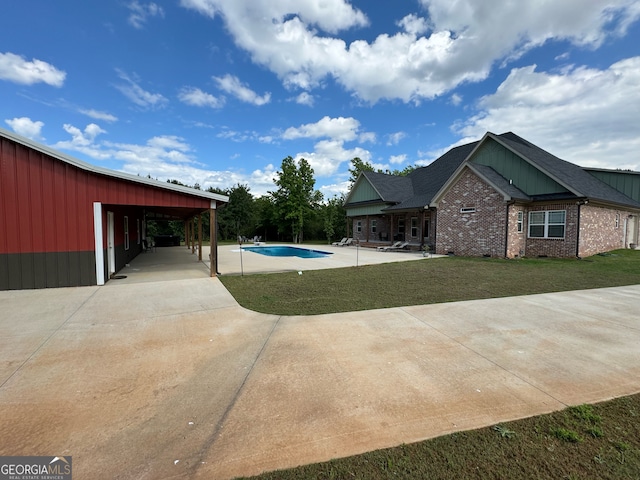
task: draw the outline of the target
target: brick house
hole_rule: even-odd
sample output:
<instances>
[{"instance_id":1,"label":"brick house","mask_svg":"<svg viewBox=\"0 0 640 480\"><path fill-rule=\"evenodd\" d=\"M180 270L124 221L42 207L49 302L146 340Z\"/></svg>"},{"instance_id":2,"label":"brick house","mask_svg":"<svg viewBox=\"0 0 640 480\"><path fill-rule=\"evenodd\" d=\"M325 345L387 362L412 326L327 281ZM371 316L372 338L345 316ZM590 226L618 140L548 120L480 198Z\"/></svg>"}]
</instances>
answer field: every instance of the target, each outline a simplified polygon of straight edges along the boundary
<instances>
[{"instance_id":1,"label":"brick house","mask_svg":"<svg viewBox=\"0 0 640 480\"><path fill-rule=\"evenodd\" d=\"M364 171L354 184L344 204L353 230L353 238L364 244L386 244L396 240L408 241L410 249L427 246L437 253L471 256L517 257L521 256L582 257L620 248L634 248L638 242L640 206L640 172L586 169L560 159L512 133L497 135L488 133L479 141L453 148L428 166L419 168L404 177Z\"/></svg>"}]
</instances>

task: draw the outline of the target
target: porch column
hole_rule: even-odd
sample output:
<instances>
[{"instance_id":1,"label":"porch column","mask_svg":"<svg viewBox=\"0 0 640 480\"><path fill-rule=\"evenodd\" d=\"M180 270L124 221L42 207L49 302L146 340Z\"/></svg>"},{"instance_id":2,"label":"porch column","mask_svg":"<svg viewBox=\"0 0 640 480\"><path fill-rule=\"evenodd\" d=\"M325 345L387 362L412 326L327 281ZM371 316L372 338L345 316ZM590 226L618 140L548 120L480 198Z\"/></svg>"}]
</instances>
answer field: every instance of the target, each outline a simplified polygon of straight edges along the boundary
<instances>
[{"instance_id":1,"label":"porch column","mask_svg":"<svg viewBox=\"0 0 640 480\"><path fill-rule=\"evenodd\" d=\"M216 277L217 253L216 221L216 202L211 200L210 217L210 277Z\"/></svg>"},{"instance_id":2,"label":"porch column","mask_svg":"<svg viewBox=\"0 0 640 480\"><path fill-rule=\"evenodd\" d=\"M369 223L370 223L369 215L367 215L366 218L366 241L368 244L369 240L369 235L370 227Z\"/></svg>"},{"instance_id":3,"label":"porch column","mask_svg":"<svg viewBox=\"0 0 640 480\"><path fill-rule=\"evenodd\" d=\"M191 236L191 248L192 254L195 254L195 217L190 218Z\"/></svg>"},{"instance_id":4,"label":"porch column","mask_svg":"<svg viewBox=\"0 0 640 480\"><path fill-rule=\"evenodd\" d=\"M202 214L201 212L198 216L198 260L202 262L202 243L203 231L202 218Z\"/></svg>"}]
</instances>

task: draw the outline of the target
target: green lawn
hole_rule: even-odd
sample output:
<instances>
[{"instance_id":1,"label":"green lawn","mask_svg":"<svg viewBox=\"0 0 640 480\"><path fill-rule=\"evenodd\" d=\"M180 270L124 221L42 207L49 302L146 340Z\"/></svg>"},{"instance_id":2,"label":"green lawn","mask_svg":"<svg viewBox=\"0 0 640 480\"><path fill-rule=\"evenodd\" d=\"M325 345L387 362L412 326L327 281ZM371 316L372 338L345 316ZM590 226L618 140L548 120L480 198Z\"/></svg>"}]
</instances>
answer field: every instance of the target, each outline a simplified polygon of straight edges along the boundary
<instances>
[{"instance_id":1,"label":"green lawn","mask_svg":"<svg viewBox=\"0 0 640 480\"><path fill-rule=\"evenodd\" d=\"M572 407L562 411L476 430L453 434L418 443L261 475L260 479L598 479L640 479L640 394L590 406ZM622 250L585 259L528 259L510 260L456 257L329 270L307 271L301 276L296 273L219 277L242 306L260 312L288 315L304 315L445 302L636 284L640 283L640 251Z\"/></svg>"},{"instance_id":2,"label":"green lawn","mask_svg":"<svg viewBox=\"0 0 640 480\"><path fill-rule=\"evenodd\" d=\"M594 405L583 405L546 415L538 416L485 428L443 436L431 440L295 468L267 473L252 478L285 480L302 479L525 479L640 479L640 394Z\"/></svg>"},{"instance_id":3,"label":"green lawn","mask_svg":"<svg viewBox=\"0 0 640 480\"><path fill-rule=\"evenodd\" d=\"M307 315L489 298L626 285L640 283L640 251L620 250L602 256L598 255L581 260L543 258L510 260L498 259L453 257L335 269L305 271L302 276L294 272L238 276L221 276L220 280L242 306L258 312L287 315Z\"/></svg>"}]
</instances>

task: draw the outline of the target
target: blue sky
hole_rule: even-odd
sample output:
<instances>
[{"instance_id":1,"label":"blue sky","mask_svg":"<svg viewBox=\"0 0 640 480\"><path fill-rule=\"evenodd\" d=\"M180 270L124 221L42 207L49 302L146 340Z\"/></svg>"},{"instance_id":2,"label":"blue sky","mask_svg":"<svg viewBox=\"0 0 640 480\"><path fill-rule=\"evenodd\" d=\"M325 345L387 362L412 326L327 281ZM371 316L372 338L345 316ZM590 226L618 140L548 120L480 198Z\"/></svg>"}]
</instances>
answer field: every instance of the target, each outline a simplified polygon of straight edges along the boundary
<instances>
[{"instance_id":1,"label":"blue sky","mask_svg":"<svg viewBox=\"0 0 640 480\"><path fill-rule=\"evenodd\" d=\"M347 190L350 161L355 155L381 169L401 169L409 165L426 165L452 146L480 138L486 132L514 132L562 158L587 167L640 169L640 2L620 0L548 0L513 2L470 0L404 0L400 2L328 0L177 0L152 2L124 0L95 2L27 0L5 2L0 20L0 126L96 165L165 180L225 188L245 183L256 196L274 189L273 179L284 157L306 158L315 170L316 186L327 198Z\"/></svg>"}]
</instances>

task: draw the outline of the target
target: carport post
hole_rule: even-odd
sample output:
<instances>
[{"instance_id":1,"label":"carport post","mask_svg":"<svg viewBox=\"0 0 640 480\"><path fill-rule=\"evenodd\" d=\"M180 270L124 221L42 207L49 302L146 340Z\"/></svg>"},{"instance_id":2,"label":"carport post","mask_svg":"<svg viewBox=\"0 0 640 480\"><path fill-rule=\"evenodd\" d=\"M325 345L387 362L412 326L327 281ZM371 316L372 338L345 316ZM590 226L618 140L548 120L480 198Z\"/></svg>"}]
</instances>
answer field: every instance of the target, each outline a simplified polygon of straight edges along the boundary
<instances>
[{"instance_id":1,"label":"carport post","mask_svg":"<svg viewBox=\"0 0 640 480\"><path fill-rule=\"evenodd\" d=\"M195 252L195 217L190 218L191 228L191 246L192 254L196 253Z\"/></svg>"},{"instance_id":2,"label":"carport post","mask_svg":"<svg viewBox=\"0 0 640 480\"><path fill-rule=\"evenodd\" d=\"M189 247L189 224L188 220L185 220L184 222L185 240L185 245L188 250Z\"/></svg>"},{"instance_id":3,"label":"carport post","mask_svg":"<svg viewBox=\"0 0 640 480\"><path fill-rule=\"evenodd\" d=\"M201 212L198 216L198 260L202 262L202 243L203 231L202 218L202 214Z\"/></svg>"},{"instance_id":4,"label":"carport post","mask_svg":"<svg viewBox=\"0 0 640 480\"><path fill-rule=\"evenodd\" d=\"M215 229L216 221L216 202L211 200L210 217L210 277L216 277L217 255L217 248L216 227Z\"/></svg>"}]
</instances>

